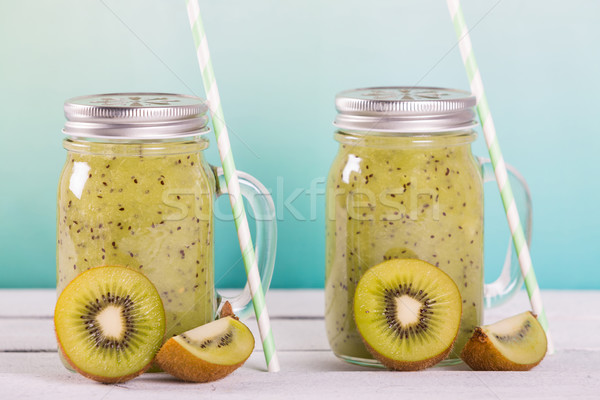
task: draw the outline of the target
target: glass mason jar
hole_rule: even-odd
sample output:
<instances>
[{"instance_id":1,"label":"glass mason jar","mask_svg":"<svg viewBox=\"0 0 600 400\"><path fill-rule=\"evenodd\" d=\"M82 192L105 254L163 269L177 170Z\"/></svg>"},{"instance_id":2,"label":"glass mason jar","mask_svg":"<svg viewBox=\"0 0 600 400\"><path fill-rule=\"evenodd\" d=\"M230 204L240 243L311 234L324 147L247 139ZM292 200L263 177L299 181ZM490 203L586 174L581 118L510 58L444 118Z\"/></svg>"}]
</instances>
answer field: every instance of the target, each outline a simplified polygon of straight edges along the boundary
<instances>
[{"instance_id":1,"label":"glass mason jar","mask_svg":"<svg viewBox=\"0 0 600 400\"><path fill-rule=\"evenodd\" d=\"M327 186L326 225L325 321L330 346L337 356L347 361L365 365L378 365L364 346L354 324L353 305L355 287L366 269L392 258L415 258L424 260L442 269L455 281L462 295L462 315L460 331L449 359L455 361L475 328L482 323L483 306L498 304L512 295L523 284L516 256L509 254L501 278L492 284L484 285L483 262L483 179L494 180L489 161L475 159L471 152L471 143L476 139L474 106L475 98L465 91L425 87L384 87L351 90L340 93L336 98L337 117L335 138L341 145L330 169ZM511 174L520 181L515 195L524 201L526 229L529 234L531 207L525 182L516 174Z\"/></svg>"},{"instance_id":2,"label":"glass mason jar","mask_svg":"<svg viewBox=\"0 0 600 400\"><path fill-rule=\"evenodd\" d=\"M225 192L226 186L220 170L207 164L203 154L210 142L202 136L209 131L205 114L207 107L202 99L188 96L157 93L126 93L88 96L71 99L64 104L67 122L63 131L68 137L63 141L67 156L58 187L57 220L57 293L61 293L67 284L81 272L100 265L121 265L140 271L152 281L161 295L166 315L166 339L214 319L221 297L215 292L214 271L214 238L213 208L215 197ZM257 257L264 289L268 289L273 271L276 243L276 220L272 199L262 184L247 174L239 173L242 193L248 200L256 218ZM250 294L247 286L242 294L230 300L238 316L244 317L251 312Z\"/></svg>"}]
</instances>

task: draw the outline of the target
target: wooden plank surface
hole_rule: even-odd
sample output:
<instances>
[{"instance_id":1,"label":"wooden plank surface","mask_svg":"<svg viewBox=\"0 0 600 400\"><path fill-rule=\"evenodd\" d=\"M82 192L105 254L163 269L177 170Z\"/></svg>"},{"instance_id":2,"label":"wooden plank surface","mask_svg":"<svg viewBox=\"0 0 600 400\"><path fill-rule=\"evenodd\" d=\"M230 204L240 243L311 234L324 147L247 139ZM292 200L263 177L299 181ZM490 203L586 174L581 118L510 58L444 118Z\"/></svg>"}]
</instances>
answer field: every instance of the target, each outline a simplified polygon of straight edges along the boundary
<instances>
[{"instance_id":1,"label":"wooden plank surface","mask_svg":"<svg viewBox=\"0 0 600 400\"><path fill-rule=\"evenodd\" d=\"M192 384L179 382L165 374L147 374L120 385L102 385L68 372L61 366L56 353L0 353L0 388L13 399L31 397L65 399L175 399L200 398L206 394L212 399L251 399L356 398L361 395L370 398L385 394L400 398L446 399L525 399L597 399L600 392L599 352L567 351L549 358L532 372L471 372L463 365L453 367L435 368L420 372L404 373L375 370L350 365L337 360L329 351L299 352L280 352L283 369L278 374L262 372L263 366L262 354L256 351L247 364L223 380L206 384Z\"/></svg>"},{"instance_id":2,"label":"wooden plank surface","mask_svg":"<svg viewBox=\"0 0 600 400\"><path fill-rule=\"evenodd\" d=\"M211 384L188 384L179 382L164 374L147 374L121 385L101 385L69 372L60 365L54 340L52 314L56 297L53 290L0 290L0 394L0 398L97 399L135 399L139 398L172 399L201 398L204 394L216 399L279 398L350 398L378 394L402 397L433 399L443 398L478 399L484 398L501 399L526 398L562 399L567 398L600 399L600 312L600 291L547 291L543 292L558 353L547 358L531 372L472 372L464 365L438 367L415 373L397 373L355 366L340 361L329 351L323 321L323 292L319 290L273 290L267 297L274 333L283 371L276 374L264 373L264 362L260 344L245 365L231 376ZM486 322L492 322L528 309L527 295L523 292L508 303L486 313ZM248 324L258 338L256 321L249 319Z\"/></svg>"}]
</instances>

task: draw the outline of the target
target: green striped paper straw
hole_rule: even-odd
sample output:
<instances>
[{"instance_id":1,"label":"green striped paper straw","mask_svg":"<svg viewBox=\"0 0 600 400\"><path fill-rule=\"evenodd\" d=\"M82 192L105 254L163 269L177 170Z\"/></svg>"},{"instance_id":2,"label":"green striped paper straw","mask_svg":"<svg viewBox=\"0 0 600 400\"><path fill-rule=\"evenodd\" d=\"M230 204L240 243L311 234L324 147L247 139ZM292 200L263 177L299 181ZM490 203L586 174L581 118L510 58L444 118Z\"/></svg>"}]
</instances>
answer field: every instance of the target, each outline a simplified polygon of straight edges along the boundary
<instances>
[{"instance_id":1,"label":"green striped paper straw","mask_svg":"<svg viewBox=\"0 0 600 400\"><path fill-rule=\"evenodd\" d=\"M198 0L186 0L188 17L192 31L204 87L208 103L228 191L247 277L249 287L257 320L267 366L268 372L276 372L280 369L271 328L253 245L246 214L240 190L237 171L235 166L217 85L211 60L206 36L200 13Z\"/></svg>"},{"instance_id":2,"label":"green striped paper straw","mask_svg":"<svg viewBox=\"0 0 600 400\"><path fill-rule=\"evenodd\" d=\"M478 114L483 130L507 218L531 305L546 333L548 341L548 353L552 354L554 349L550 334L548 323L539 288L533 267L530 254L514 199L512 189L507 176L507 172L496 133L492 117L484 90L481 75L477 65L468 30L459 0L447 0L448 6L458 40L461 55L469 80L472 93L476 96Z\"/></svg>"}]
</instances>

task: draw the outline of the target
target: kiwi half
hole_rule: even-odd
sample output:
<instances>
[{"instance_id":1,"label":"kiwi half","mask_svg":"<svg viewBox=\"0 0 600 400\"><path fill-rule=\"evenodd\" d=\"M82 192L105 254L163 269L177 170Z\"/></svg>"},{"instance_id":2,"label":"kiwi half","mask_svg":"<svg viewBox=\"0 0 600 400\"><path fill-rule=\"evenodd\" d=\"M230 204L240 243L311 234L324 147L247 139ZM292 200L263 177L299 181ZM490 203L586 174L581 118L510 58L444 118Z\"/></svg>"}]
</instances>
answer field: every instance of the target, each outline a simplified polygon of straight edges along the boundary
<instances>
[{"instance_id":1,"label":"kiwi half","mask_svg":"<svg viewBox=\"0 0 600 400\"><path fill-rule=\"evenodd\" d=\"M223 308L220 319L185 332L168 340L160 350L156 357L156 363L166 372L184 381L197 382L209 382L223 378L241 366L250 356L254 348L255 343L254 338L249 328L238 320L231 310L230 304L226 303Z\"/></svg>"},{"instance_id":2,"label":"kiwi half","mask_svg":"<svg viewBox=\"0 0 600 400\"><path fill-rule=\"evenodd\" d=\"M393 259L374 266L365 273L357 285L354 302L354 314L356 325L366 347L378 361L390 369L399 370L420 370L433 365L447 357L458 334L462 309L461 297L458 288L452 279L438 268L424 261L413 259Z\"/></svg>"},{"instance_id":3,"label":"kiwi half","mask_svg":"<svg viewBox=\"0 0 600 400\"><path fill-rule=\"evenodd\" d=\"M81 374L91 379L106 383L124 382L142 373L149 368L153 359L160 347L165 333L165 317L163 305L158 292L154 286L143 274L125 267L113 266L104 266L90 269L77 276L60 294L55 309L54 320L57 339L61 353L69 364Z\"/></svg>"},{"instance_id":4,"label":"kiwi half","mask_svg":"<svg viewBox=\"0 0 600 400\"><path fill-rule=\"evenodd\" d=\"M547 340L545 332L534 314L528 311L487 326L477 327L461 353L461 358L474 370L519 371L529 370L539 364L546 354L547 348Z\"/></svg>"}]
</instances>

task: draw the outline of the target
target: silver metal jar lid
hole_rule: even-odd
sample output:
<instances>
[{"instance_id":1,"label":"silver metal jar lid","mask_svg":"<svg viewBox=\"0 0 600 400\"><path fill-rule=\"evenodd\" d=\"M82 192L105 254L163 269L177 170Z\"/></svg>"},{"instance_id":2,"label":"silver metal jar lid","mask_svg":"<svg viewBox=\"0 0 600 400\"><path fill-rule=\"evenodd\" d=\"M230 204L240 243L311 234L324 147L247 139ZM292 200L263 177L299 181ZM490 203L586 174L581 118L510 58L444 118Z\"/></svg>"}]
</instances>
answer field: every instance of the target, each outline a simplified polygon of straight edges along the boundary
<instances>
[{"instance_id":1,"label":"silver metal jar lid","mask_svg":"<svg viewBox=\"0 0 600 400\"><path fill-rule=\"evenodd\" d=\"M112 93L71 98L64 103L64 110L67 121L62 132L70 137L107 139L116 140L157 140L181 138L200 135L209 132L206 102L200 98L185 95L162 93Z\"/></svg>"},{"instance_id":2,"label":"silver metal jar lid","mask_svg":"<svg viewBox=\"0 0 600 400\"><path fill-rule=\"evenodd\" d=\"M341 92L336 96L335 103L338 114L335 120L334 125L341 129L370 132L387 132L427 134L467 129L477 125L476 117L473 108L476 104L476 99L468 92L460 90L431 87L399 87L375 87L356 89Z\"/></svg>"}]
</instances>

